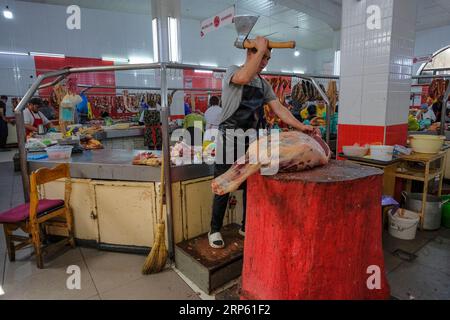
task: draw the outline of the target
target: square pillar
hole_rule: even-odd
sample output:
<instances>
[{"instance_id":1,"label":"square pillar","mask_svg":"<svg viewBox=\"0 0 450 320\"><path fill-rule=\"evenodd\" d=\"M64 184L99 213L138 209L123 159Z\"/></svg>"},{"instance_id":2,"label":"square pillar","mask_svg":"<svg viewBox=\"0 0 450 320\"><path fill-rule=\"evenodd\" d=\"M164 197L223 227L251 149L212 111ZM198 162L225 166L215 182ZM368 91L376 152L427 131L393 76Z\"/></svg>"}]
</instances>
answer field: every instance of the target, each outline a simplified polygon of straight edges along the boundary
<instances>
[{"instance_id":1,"label":"square pillar","mask_svg":"<svg viewBox=\"0 0 450 320\"><path fill-rule=\"evenodd\" d=\"M342 26L341 35L341 65L338 140L338 152L342 151L344 145L380 143L390 145L397 144L405 145L407 137L407 122L410 99L410 89L415 37L416 5L416 0L348 0L343 2Z\"/></svg>"}]
</instances>

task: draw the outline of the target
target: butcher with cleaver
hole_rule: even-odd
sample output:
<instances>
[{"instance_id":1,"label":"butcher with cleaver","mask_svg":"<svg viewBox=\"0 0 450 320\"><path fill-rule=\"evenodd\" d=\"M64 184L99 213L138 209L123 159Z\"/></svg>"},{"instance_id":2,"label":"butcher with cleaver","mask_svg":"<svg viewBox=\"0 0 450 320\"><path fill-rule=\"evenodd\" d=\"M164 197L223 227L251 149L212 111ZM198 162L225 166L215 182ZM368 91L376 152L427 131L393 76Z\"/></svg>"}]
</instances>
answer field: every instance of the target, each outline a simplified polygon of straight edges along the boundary
<instances>
[{"instance_id":1,"label":"butcher with cleaver","mask_svg":"<svg viewBox=\"0 0 450 320\"><path fill-rule=\"evenodd\" d=\"M214 177L219 176L226 172L237 159L244 154L239 154L238 150L247 150L249 142L238 138L239 132L244 132L250 129L264 129L263 108L267 103L274 113L286 124L300 131L311 134L315 128L303 124L296 119L287 108L283 106L277 98L271 86L260 74L267 65L271 57L271 48L295 48L295 42L272 42L263 37L257 37L253 40L246 39L258 18L257 16L235 16L234 21L238 34L235 46L247 50L245 63L241 66L230 66L223 79L222 88L222 111L216 147L216 158L222 158L222 161L216 161L214 169ZM220 232L229 198L229 194L214 196L212 212L211 227L208 237L210 246L214 248L223 248L225 244ZM240 186L243 191L243 217L242 226L239 233L245 237L246 186L245 182ZM233 137L229 132L236 132ZM239 147L239 143L245 143Z\"/></svg>"}]
</instances>

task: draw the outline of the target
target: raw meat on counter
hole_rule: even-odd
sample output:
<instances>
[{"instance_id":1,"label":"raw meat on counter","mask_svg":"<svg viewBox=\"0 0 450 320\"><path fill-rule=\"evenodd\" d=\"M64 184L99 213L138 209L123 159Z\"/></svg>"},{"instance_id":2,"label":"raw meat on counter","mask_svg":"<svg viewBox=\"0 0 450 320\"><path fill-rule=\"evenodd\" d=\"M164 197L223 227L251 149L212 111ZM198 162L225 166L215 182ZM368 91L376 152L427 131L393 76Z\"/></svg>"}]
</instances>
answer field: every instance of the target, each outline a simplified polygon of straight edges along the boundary
<instances>
[{"instance_id":1,"label":"raw meat on counter","mask_svg":"<svg viewBox=\"0 0 450 320\"><path fill-rule=\"evenodd\" d=\"M154 154L151 152L143 152L136 155L133 159L132 164L135 165L141 165L156 166L160 166L161 164L161 159L158 155Z\"/></svg>"},{"instance_id":2,"label":"raw meat on counter","mask_svg":"<svg viewBox=\"0 0 450 320\"><path fill-rule=\"evenodd\" d=\"M88 135L84 138L80 139L80 143L83 148L87 150L102 149L103 149L103 146L100 141L97 140Z\"/></svg>"},{"instance_id":3,"label":"raw meat on counter","mask_svg":"<svg viewBox=\"0 0 450 320\"><path fill-rule=\"evenodd\" d=\"M261 138L250 145L245 157L245 164L239 164L239 158L232 166L229 170L212 181L212 189L215 194L222 195L237 190L240 185L251 175L256 172L262 167L267 167L270 163L271 159L267 152L267 148L272 143L279 143L279 159L274 159L277 163L280 172L285 172L300 171L327 164L331 156L331 151L327 144L322 140L318 134L308 135L298 131L279 132L279 141L272 141L271 136L266 136ZM256 164L249 163L249 159L257 159L258 152L258 148L262 150L259 153L260 157ZM266 142L269 138L269 143Z\"/></svg>"}]
</instances>

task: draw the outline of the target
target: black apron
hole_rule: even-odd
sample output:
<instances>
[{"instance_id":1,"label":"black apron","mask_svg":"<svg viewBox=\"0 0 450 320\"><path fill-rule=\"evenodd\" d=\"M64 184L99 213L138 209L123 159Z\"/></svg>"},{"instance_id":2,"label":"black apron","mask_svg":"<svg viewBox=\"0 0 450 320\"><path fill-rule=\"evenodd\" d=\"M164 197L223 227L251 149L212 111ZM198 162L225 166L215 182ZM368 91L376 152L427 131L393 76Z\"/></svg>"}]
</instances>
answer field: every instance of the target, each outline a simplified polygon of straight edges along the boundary
<instances>
[{"instance_id":1,"label":"black apron","mask_svg":"<svg viewBox=\"0 0 450 320\"><path fill-rule=\"evenodd\" d=\"M217 142L217 149L219 158L220 160L220 150L222 150L223 160L223 164L215 164L215 175L216 177L222 174L229 169L231 163L226 164L227 144L234 149L233 162L237 160L238 156L237 153L238 149L237 138L232 141L225 138L226 129L241 129L245 131L252 128L255 129L265 128L264 113L264 81L259 76L262 86L261 88L248 85L244 85L240 104L238 108L231 117L226 120L219 125L220 136ZM246 152L250 142L246 138L244 147Z\"/></svg>"}]
</instances>

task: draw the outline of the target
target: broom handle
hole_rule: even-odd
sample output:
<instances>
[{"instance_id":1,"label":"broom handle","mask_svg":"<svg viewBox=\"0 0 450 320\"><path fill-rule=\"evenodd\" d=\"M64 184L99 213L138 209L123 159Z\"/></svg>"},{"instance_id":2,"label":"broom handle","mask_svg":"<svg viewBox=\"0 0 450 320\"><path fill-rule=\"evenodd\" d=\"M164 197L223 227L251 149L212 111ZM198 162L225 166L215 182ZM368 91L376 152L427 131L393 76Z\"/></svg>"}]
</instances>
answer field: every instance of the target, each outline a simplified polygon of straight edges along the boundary
<instances>
[{"instance_id":1,"label":"broom handle","mask_svg":"<svg viewBox=\"0 0 450 320\"><path fill-rule=\"evenodd\" d=\"M163 219L163 202L165 192L164 177L164 162L162 156L161 158L161 162L160 189L160 199L159 218L159 223L162 223Z\"/></svg>"}]
</instances>

